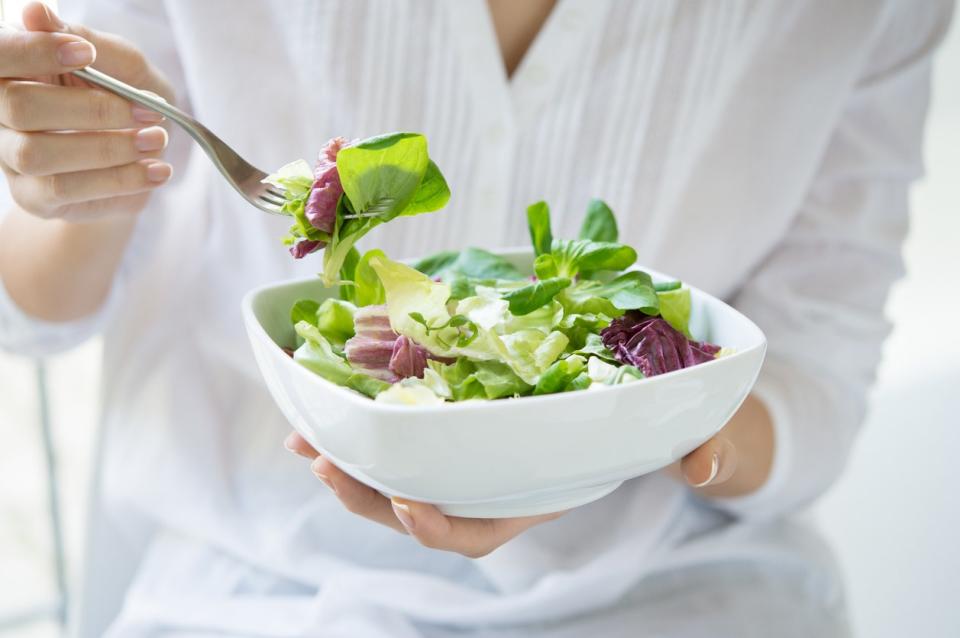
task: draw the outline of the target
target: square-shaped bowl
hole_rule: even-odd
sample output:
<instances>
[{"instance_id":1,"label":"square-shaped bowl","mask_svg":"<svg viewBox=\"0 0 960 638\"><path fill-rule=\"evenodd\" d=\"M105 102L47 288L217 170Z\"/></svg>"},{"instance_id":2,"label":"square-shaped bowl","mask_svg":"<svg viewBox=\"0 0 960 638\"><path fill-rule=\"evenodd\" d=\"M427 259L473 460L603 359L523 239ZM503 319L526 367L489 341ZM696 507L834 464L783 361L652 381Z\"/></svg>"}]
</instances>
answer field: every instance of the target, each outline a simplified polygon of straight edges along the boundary
<instances>
[{"instance_id":1,"label":"square-shaped bowl","mask_svg":"<svg viewBox=\"0 0 960 638\"><path fill-rule=\"evenodd\" d=\"M767 348L764 335L754 323L723 302L691 286L691 331L696 338L734 349L734 353L703 364L630 383L553 395L426 406L402 406L380 403L328 381L298 364L280 348L295 344L288 311L298 298L324 299L337 293L313 277L267 285L248 292L242 303L244 320L257 362L271 394L296 431L346 473L387 495L432 503L449 515L486 518L531 515L567 509L598 499L616 489L624 480L658 470L685 455L719 431L742 403L756 380ZM520 250L499 253L526 272L531 270L532 254ZM658 282L672 279L640 266Z\"/></svg>"}]
</instances>

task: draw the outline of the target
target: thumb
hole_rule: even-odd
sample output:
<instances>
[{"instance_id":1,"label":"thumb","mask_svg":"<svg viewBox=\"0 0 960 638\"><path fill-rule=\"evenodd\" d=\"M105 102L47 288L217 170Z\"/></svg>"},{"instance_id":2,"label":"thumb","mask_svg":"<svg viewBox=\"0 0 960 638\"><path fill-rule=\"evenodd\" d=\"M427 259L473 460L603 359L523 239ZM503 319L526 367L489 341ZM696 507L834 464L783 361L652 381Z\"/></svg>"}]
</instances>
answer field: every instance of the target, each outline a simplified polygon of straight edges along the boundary
<instances>
[{"instance_id":1,"label":"thumb","mask_svg":"<svg viewBox=\"0 0 960 638\"><path fill-rule=\"evenodd\" d=\"M65 23L58 17L54 11L41 2L30 2L23 8L22 19L24 28L29 31L56 32L63 32L67 29Z\"/></svg>"},{"instance_id":2,"label":"thumb","mask_svg":"<svg viewBox=\"0 0 960 638\"><path fill-rule=\"evenodd\" d=\"M712 438L682 459L681 464L681 469L684 479L691 487L699 488L721 484L729 479L737 468L737 451L734 445L721 434Z\"/></svg>"}]
</instances>

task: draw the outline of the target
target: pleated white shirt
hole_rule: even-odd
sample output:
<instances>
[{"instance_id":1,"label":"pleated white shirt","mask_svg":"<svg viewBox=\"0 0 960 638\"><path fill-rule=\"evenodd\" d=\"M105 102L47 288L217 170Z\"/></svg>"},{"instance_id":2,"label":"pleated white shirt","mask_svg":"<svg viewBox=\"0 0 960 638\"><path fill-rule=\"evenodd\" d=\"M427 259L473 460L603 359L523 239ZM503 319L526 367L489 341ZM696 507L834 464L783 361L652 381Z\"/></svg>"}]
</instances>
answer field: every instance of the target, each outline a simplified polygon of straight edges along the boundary
<instances>
[{"instance_id":1,"label":"pleated white shirt","mask_svg":"<svg viewBox=\"0 0 960 638\"><path fill-rule=\"evenodd\" d=\"M162 626L183 637L209 631L257 635L416 635L497 625L505 632L570 631L572 635L642 635L636 623L563 619L603 609L606 619L647 609L640 617L688 627L684 610L651 612L643 587L695 565L712 565L737 556L768 579L789 572L790 560L751 543L726 544L725 512L753 522L802 508L836 479L853 442L889 325L881 314L888 288L901 273L900 245L907 228L908 185L922 173L921 146L931 54L946 28L953 3L937 0L918 2L560 0L512 78L506 77L485 1L459 0L193 2L186 0L97 0L76 8L87 24L126 36L168 73L184 105L253 164L269 169L299 157L311 159L330 136L355 138L398 129L424 132L454 194L446 211L396 221L373 232L364 247L381 246L397 259L471 245L494 247L526 244L525 205L543 198L551 204L556 235L574 235L589 198L602 196L617 213L623 240L637 248L641 262L728 300L757 322L769 338L768 358L755 390L774 416L777 446L772 477L758 493L741 499L699 505L680 486L656 475L631 481L612 495L531 531L479 562L430 550L347 513L280 444L288 428L260 380L239 319L239 298L254 285L317 272L319 259L292 260L278 242L288 222L252 210L219 178L204 156L175 130L169 153L179 177L155 195L142 217L107 303L98 315L70 324L49 324L26 317L0 288L0 346L29 355L62 350L99 331L105 335L103 446L98 480L105 516L143 560L113 636L146 635ZM712 606L698 599L714 627L731 621L734 601ZM746 587L741 605L773 595L777 587Z\"/></svg>"}]
</instances>

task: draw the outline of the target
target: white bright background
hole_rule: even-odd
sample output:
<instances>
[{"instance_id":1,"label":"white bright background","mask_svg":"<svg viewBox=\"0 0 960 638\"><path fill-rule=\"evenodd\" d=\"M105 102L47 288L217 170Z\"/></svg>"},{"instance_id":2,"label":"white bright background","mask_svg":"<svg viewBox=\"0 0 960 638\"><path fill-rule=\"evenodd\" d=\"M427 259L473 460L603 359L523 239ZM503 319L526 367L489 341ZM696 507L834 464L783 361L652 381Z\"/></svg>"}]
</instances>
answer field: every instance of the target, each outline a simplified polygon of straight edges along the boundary
<instances>
[{"instance_id":1,"label":"white bright background","mask_svg":"<svg viewBox=\"0 0 960 638\"><path fill-rule=\"evenodd\" d=\"M875 638L960 636L960 610L955 579L960 572L960 499L956 494L960 447L960 288L960 39L960 30L954 28L939 56L935 72L935 94L927 132L928 177L914 190L912 228L904 251L909 275L894 288L887 311L897 326L886 348L870 415L845 475L816 509L825 534L833 544L846 575L851 615L857 636ZM48 602L53 594L49 531L46 527L43 472L32 363L0 354L0 616ZM99 344L92 343L49 362L56 444L60 463L68 549L74 569L81 546L87 483L96 418ZM40 622L4 635L32 638L56 636L54 623Z\"/></svg>"}]
</instances>

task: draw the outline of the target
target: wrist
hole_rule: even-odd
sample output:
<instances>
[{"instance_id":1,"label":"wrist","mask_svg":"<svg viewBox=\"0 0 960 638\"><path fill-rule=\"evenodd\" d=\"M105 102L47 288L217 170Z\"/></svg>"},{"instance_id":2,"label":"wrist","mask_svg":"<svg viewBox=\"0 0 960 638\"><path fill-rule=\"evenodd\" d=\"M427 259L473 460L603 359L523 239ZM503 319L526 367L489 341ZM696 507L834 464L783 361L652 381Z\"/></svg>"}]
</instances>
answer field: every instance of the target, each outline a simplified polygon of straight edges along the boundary
<instances>
[{"instance_id":1,"label":"wrist","mask_svg":"<svg viewBox=\"0 0 960 638\"><path fill-rule=\"evenodd\" d=\"M59 322L76 320L94 314L106 299L138 217L137 213L82 222L74 222L57 219L43 220L15 207L0 224L0 276L10 297L25 314L44 321Z\"/></svg>"}]
</instances>

